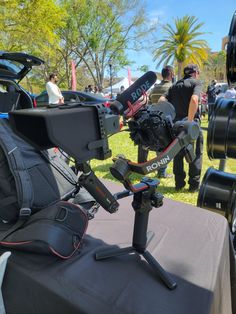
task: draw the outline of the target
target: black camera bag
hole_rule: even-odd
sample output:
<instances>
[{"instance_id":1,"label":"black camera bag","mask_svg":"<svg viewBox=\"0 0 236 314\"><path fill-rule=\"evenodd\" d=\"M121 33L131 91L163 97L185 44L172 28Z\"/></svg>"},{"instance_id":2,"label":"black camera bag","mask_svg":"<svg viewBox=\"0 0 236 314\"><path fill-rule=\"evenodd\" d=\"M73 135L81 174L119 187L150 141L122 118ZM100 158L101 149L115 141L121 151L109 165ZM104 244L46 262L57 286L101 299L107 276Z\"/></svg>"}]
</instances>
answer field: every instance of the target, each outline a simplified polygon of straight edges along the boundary
<instances>
[{"instance_id":1,"label":"black camera bag","mask_svg":"<svg viewBox=\"0 0 236 314\"><path fill-rule=\"evenodd\" d=\"M68 259L80 248L81 242L88 226L88 216L86 210L79 206L65 201L61 201L32 215L27 219L20 220L9 229L6 231L1 233L0 236L1 240L0 245L14 249L45 254L52 254L63 259Z\"/></svg>"},{"instance_id":2,"label":"black camera bag","mask_svg":"<svg viewBox=\"0 0 236 314\"><path fill-rule=\"evenodd\" d=\"M0 119L0 219L4 221L11 222L16 221L19 216L20 209L26 207L30 208L32 214L40 210L56 203L61 200L66 200L71 197L77 190L77 178L75 174L66 163L58 155L53 149L42 151L37 150L14 132L11 127L7 119Z\"/></svg>"}]
</instances>

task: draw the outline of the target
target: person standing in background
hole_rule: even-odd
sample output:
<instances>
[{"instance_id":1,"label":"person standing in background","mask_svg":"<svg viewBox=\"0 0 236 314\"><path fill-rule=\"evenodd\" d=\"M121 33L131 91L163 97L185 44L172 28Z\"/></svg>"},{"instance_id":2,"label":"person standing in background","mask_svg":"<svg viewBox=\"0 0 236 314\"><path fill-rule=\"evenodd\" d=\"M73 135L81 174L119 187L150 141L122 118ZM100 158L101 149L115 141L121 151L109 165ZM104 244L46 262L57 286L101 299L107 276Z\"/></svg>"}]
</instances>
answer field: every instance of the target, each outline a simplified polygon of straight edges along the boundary
<instances>
[{"instance_id":1,"label":"person standing in background","mask_svg":"<svg viewBox=\"0 0 236 314\"><path fill-rule=\"evenodd\" d=\"M90 93L94 93L94 90L92 85L90 83L88 86L88 92Z\"/></svg>"},{"instance_id":2,"label":"person standing in background","mask_svg":"<svg viewBox=\"0 0 236 314\"><path fill-rule=\"evenodd\" d=\"M167 65L163 68L161 73L162 77L162 81L158 84L157 83L151 91L149 96L149 100L152 105L158 105L158 102L161 96L165 94L172 85L172 81L174 77L174 70L172 66ZM139 163L147 161L148 152L149 151L141 146L143 145L139 145L138 148L138 161ZM158 170L157 177L160 178L167 178L172 177L172 174L167 174L166 170L168 166L164 166Z\"/></svg>"},{"instance_id":3,"label":"person standing in background","mask_svg":"<svg viewBox=\"0 0 236 314\"><path fill-rule=\"evenodd\" d=\"M123 93L125 91L125 87L122 85L120 88L120 93Z\"/></svg>"},{"instance_id":4,"label":"person standing in background","mask_svg":"<svg viewBox=\"0 0 236 314\"><path fill-rule=\"evenodd\" d=\"M58 81L58 77L56 73L52 73L49 77L49 81L46 84L46 88L48 95L49 102L49 106L52 106L64 104L64 98L58 86L57 85Z\"/></svg>"},{"instance_id":5,"label":"person standing in background","mask_svg":"<svg viewBox=\"0 0 236 314\"><path fill-rule=\"evenodd\" d=\"M208 103L215 103L217 92L217 88L216 86L217 80L212 80L210 85L207 88L207 93L206 91L208 98Z\"/></svg>"},{"instance_id":6,"label":"person standing in background","mask_svg":"<svg viewBox=\"0 0 236 314\"><path fill-rule=\"evenodd\" d=\"M184 77L180 80L173 84L164 96L160 97L160 101L169 101L174 107L176 112L176 116L174 122L185 119L189 121L197 121L200 125L199 108L199 103L202 87L199 77L200 72L198 66L194 64L188 64L184 69ZM195 144L195 158L189 165L189 181L188 179L189 187L189 191L194 192L198 191L200 182L200 178L202 167L203 141L203 135L200 128L200 132ZM184 150L182 150L175 156L173 164L173 169L175 177L175 188L177 191L182 189L186 184L185 182L186 174L184 170Z\"/></svg>"},{"instance_id":7,"label":"person standing in background","mask_svg":"<svg viewBox=\"0 0 236 314\"><path fill-rule=\"evenodd\" d=\"M208 110L208 119L209 119L212 113L214 104L215 104L217 94L221 93L220 92L220 89L216 87L217 81L218 80L212 80L210 85L207 88L206 95L207 93Z\"/></svg>"},{"instance_id":8,"label":"person standing in background","mask_svg":"<svg viewBox=\"0 0 236 314\"><path fill-rule=\"evenodd\" d=\"M227 98L234 98L232 99L236 98L236 91L234 87L235 86L229 86L229 87L226 91L224 97Z\"/></svg>"},{"instance_id":9,"label":"person standing in background","mask_svg":"<svg viewBox=\"0 0 236 314\"><path fill-rule=\"evenodd\" d=\"M171 66L168 65L163 68L161 73L162 77L162 81L158 84L155 84L154 88L151 91L149 96L149 100L151 104L157 104L161 96L165 94L167 91L172 85L172 81L174 77L174 70L172 66Z\"/></svg>"}]
</instances>

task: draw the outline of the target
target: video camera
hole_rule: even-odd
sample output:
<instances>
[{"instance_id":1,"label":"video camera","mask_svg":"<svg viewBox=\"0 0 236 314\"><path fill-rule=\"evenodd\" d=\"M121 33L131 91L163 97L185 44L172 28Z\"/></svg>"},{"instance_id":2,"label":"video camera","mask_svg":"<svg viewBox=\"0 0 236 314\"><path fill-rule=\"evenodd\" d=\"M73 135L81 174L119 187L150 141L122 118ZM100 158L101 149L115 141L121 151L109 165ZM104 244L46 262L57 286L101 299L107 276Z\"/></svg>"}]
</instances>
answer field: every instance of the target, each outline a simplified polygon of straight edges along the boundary
<instances>
[{"instance_id":1,"label":"video camera","mask_svg":"<svg viewBox=\"0 0 236 314\"><path fill-rule=\"evenodd\" d=\"M47 109L27 109L10 112L9 116L10 122L17 133L41 150L57 146L75 159L76 164L82 173L77 182L86 189L104 209L111 213L117 212L119 205L118 200L129 195L133 195L132 206L135 212L132 246L127 248L101 251L96 252L95 259L100 260L119 255L135 252L142 255L154 271L162 280L169 289L175 289L177 284L146 249L154 233L147 233L149 214L153 207L162 207L163 196L155 190L159 181L144 177L138 184L132 185L130 175L134 172L142 174L147 174L170 162L180 150L185 149L190 162L194 157L192 143L198 137L199 131L198 124L187 121L173 124L171 120L171 104L165 103L161 112L161 106L153 110L146 108L138 113L143 105L138 99L156 82L156 74L150 71L140 78L117 98L108 109L102 104L89 106L79 103L71 105L61 105L57 108ZM137 143L143 142L153 149L161 151L158 157L141 164L134 163L123 157L117 158L110 170L112 175L123 184L126 190L113 195L97 177L87 162L92 159L106 159L112 155L108 144L108 135L113 134L119 131L119 117L120 113L132 117L129 124L132 139ZM166 109L168 113L164 114Z\"/></svg>"},{"instance_id":2,"label":"video camera","mask_svg":"<svg viewBox=\"0 0 236 314\"><path fill-rule=\"evenodd\" d=\"M192 143L197 137L199 133L199 128L196 123L184 122L173 124L174 111L172 105L168 103L164 103L152 108L147 107L135 112L134 108L140 107L139 99L155 82L157 78L155 72L149 71L141 77L132 85L121 94L117 98L108 109L103 104L93 105L87 105L80 103L74 103L71 105L61 105L56 108L50 109L26 109L10 112L9 115L10 122L17 133L39 149L41 150L53 147L59 147L69 155L74 158L79 168L83 173L79 179L80 184L86 188L102 207L111 213L115 212L118 208L119 204L115 198L106 188L95 175L87 162L92 159L97 159L104 160L111 156L111 151L108 144L108 136L119 132L119 122L120 114L125 114L132 109L134 112L133 117L129 123L131 137L136 144L140 142L154 149L162 152L159 157L141 164L133 163L125 158L116 160L111 172L115 177L123 183L125 187L134 192L135 189L129 180L129 175L133 172L144 174L151 172L170 162L181 149L186 149L186 153L190 162L193 157Z\"/></svg>"}]
</instances>

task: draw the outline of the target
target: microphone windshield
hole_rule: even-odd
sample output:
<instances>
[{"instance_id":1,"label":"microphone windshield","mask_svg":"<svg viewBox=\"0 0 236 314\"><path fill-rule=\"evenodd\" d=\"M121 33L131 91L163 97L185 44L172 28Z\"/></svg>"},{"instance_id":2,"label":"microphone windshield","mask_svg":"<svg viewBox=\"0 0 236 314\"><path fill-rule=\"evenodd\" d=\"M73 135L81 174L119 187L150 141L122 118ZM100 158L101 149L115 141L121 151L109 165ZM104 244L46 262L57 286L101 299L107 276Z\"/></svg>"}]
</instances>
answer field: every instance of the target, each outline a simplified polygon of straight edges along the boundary
<instances>
[{"instance_id":1,"label":"microphone windshield","mask_svg":"<svg viewBox=\"0 0 236 314\"><path fill-rule=\"evenodd\" d=\"M142 76L138 79L129 87L122 93L118 95L115 101L111 104L110 108L116 112L119 113L123 113L127 108L128 110L128 103L133 104L148 90L149 90L156 81L157 77L154 71L148 71Z\"/></svg>"}]
</instances>

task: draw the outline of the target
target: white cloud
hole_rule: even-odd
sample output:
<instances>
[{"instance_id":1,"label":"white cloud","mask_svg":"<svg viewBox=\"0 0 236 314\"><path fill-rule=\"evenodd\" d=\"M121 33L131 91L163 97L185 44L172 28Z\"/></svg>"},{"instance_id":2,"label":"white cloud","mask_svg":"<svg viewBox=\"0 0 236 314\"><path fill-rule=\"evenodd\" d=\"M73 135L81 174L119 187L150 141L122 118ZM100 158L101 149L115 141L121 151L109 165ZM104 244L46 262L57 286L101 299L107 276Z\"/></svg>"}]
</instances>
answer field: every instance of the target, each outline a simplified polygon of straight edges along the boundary
<instances>
[{"instance_id":1,"label":"white cloud","mask_svg":"<svg viewBox=\"0 0 236 314\"><path fill-rule=\"evenodd\" d=\"M162 8L154 10L149 10L148 13L148 21L150 25L156 25L162 23L163 23L164 20L166 20L166 16L167 16L166 12L167 12L165 7L162 7Z\"/></svg>"}]
</instances>

